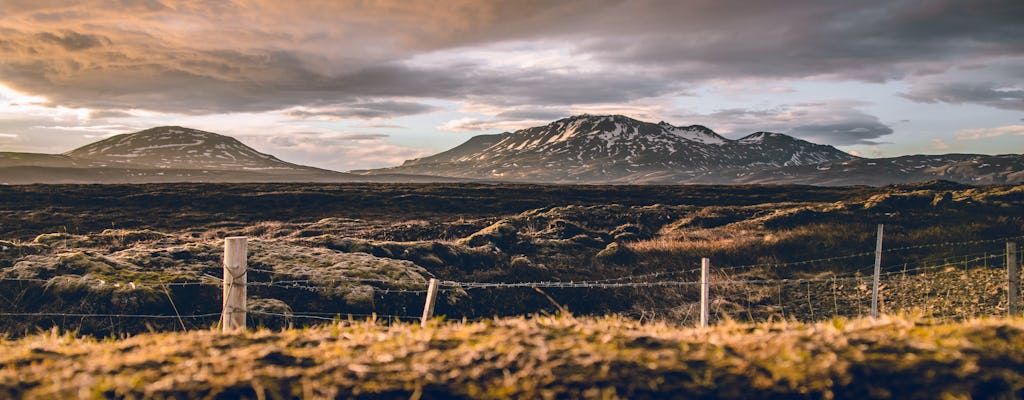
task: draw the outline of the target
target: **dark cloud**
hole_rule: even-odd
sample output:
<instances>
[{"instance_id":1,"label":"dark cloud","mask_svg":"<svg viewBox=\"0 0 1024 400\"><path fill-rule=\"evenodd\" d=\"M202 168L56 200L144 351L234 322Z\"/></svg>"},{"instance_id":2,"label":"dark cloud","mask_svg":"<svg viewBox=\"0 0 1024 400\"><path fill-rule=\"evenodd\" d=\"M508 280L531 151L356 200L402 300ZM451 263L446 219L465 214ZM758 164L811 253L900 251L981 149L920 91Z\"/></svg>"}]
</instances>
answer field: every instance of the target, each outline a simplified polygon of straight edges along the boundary
<instances>
[{"instance_id":1,"label":"dark cloud","mask_svg":"<svg viewBox=\"0 0 1024 400\"><path fill-rule=\"evenodd\" d=\"M68 30L64 30L57 34L46 32L39 33L35 36L41 41L59 45L70 52L78 51L110 45L111 43L110 39L100 35L84 34Z\"/></svg>"},{"instance_id":2,"label":"dark cloud","mask_svg":"<svg viewBox=\"0 0 1024 400\"><path fill-rule=\"evenodd\" d=\"M364 124L357 126L361 128L374 129L409 129L406 127L401 125L384 123L373 123L369 124Z\"/></svg>"},{"instance_id":3,"label":"dark cloud","mask_svg":"<svg viewBox=\"0 0 1024 400\"><path fill-rule=\"evenodd\" d=\"M894 132L890 127L877 121L864 120L839 123L801 125L793 128L788 132L792 135L821 143L836 145L853 145L858 144L873 145L882 144L876 139Z\"/></svg>"},{"instance_id":4,"label":"dark cloud","mask_svg":"<svg viewBox=\"0 0 1024 400\"><path fill-rule=\"evenodd\" d=\"M116 110L105 110L103 111L92 111L89 115L90 119L120 118L133 117L133 114L124 111Z\"/></svg>"},{"instance_id":5,"label":"dark cloud","mask_svg":"<svg viewBox=\"0 0 1024 400\"><path fill-rule=\"evenodd\" d=\"M523 119L546 120L554 120L566 117L571 114L566 110L534 109L519 109L517 110L504 111L495 115L496 118L507 119Z\"/></svg>"},{"instance_id":6,"label":"dark cloud","mask_svg":"<svg viewBox=\"0 0 1024 400\"><path fill-rule=\"evenodd\" d=\"M935 82L930 84L915 86L911 92L903 96L909 99L920 102L935 103L949 103L953 104L974 103L1004 109L1024 111L1024 89L1009 88L990 82L981 83L959 82Z\"/></svg>"},{"instance_id":7,"label":"dark cloud","mask_svg":"<svg viewBox=\"0 0 1024 400\"><path fill-rule=\"evenodd\" d=\"M610 62L654 67L680 77L692 79L742 77L768 78L782 77L829 76L851 79L878 81L945 70L950 64L978 58L1024 55L1024 23L1024 3L1012 0L979 2L936 0L913 1L820 2L791 0L776 2L702 1L659 4L665 7L628 6L623 18L631 14L645 16L643 27L622 28L622 34L605 34L583 41L584 50Z\"/></svg>"},{"instance_id":8,"label":"dark cloud","mask_svg":"<svg viewBox=\"0 0 1024 400\"><path fill-rule=\"evenodd\" d=\"M673 116L687 124L695 123L707 126L714 130L727 132L727 136L739 138L755 131L770 131L784 133L816 143L834 145L875 145L884 143L878 139L895 132L894 130L874 116L859 110L865 103L847 100L835 100L827 102L801 103L786 105L770 109L744 109L738 108L721 110L707 114L680 113Z\"/></svg>"},{"instance_id":9,"label":"dark cloud","mask_svg":"<svg viewBox=\"0 0 1024 400\"><path fill-rule=\"evenodd\" d=\"M910 90L901 96L914 101L927 103L976 104L1008 110L1024 110L1024 57L1014 57L1001 59L980 65L968 65L938 74L912 78Z\"/></svg>"},{"instance_id":10,"label":"dark cloud","mask_svg":"<svg viewBox=\"0 0 1024 400\"><path fill-rule=\"evenodd\" d=\"M426 113L439 110L438 107L420 103L391 101L355 103L326 109L308 110L289 110L284 114L297 119L369 119L392 118Z\"/></svg>"},{"instance_id":11,"label":"dark cloud","mask_svg":"<svg viewBox=\"0 0 1024 400\"><path fill-rule=\"evenodd\" d=\"M368 141L379 141L391 136L386 134L362 133L327 133L319 132L317 133L301 135L272 136L261 138L266 142L276 147L283 148L292 148L306 146L312 144L325 144L336 145L342 143Z\"/></svg>"}]
</instances>

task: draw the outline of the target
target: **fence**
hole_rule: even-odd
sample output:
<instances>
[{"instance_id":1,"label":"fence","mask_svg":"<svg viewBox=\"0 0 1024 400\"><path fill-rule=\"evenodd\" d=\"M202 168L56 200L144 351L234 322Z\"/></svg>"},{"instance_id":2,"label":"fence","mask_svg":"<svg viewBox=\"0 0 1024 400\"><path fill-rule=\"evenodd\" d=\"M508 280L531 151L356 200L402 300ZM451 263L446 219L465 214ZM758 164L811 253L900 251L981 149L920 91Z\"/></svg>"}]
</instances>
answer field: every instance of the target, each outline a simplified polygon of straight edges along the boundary
<instances>
[{"instance_id":1,"label":"fence","mask_svg":"<svg viewBox=\"0 0 1024 400\"><path fill-rule=\"evenodd\" d=\"M268 288L316 292L331 289L316 285L305 275L282 280L248 281L249 272L276 276L287 275L280 271L252 268L246 266L247 238L233 237L225 239L223 278L207 276L201 281L156 283L138 282L111 282L102 284L131 286L148 285L162 288L175 314L65 313L57 312L0 312L0 318L49 318L64 321L94 318L116 320L162 320L175 322L187 331L187 320L193 326L219 318L219 325L225 333L245 328L247 316L316 322L337 320L340 316L379 318L390 320L419 320L423 325L432 318L440 294L519 290L537 291L553 304L562 307L549 291L596 291L620 291L663 290L649 299L651 304L617 313L642 319L675 319L704 327L716 319L769 320L779 318L812 320L837 316L877 316L881 313L911 310L939 317L966 318L983 315L1018 315L1019 273L1016 241L1024 236L1006 237L996 239L935 243L884 249L884 228L879 224L875 251L801 261L717 267L710 259L704 258L699 268L676 271L662 271L591 280L571 281L497 282L461 282L433 279L374 279L338 276L337 282L371 285L376 293L386 296L416 296L424 303L422 313L353 313L342 310L331 312L284 312L256 308L246 303L248 288ZM221 287L223 302L219 313L180 314L170 293L170 287ZM839 261L853 262L873 256L873 263L842 273L825 270L803 277L771 277L771 273L796 266L823 265ZM897 254L904 251L934 248L984 247L984 250L900 263ZM0 278L4 281L28 284L51 284L52 279ZM15 300L4 298L10 305Z\"/></svg>"}]
</instances>

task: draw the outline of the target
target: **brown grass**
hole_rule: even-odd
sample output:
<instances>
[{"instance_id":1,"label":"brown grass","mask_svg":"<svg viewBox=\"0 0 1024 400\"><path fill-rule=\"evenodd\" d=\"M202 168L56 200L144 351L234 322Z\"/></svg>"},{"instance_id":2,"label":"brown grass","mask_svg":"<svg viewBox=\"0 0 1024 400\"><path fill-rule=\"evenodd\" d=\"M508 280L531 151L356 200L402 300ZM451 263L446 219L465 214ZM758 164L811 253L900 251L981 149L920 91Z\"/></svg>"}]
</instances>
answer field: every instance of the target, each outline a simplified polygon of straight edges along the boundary
<instances>
[{"instance_id":1,"label":"brown grass","mask_svg":"<svg viewBox=\"0 0 1024 400\"><path fill-rule=\"evenodd\" d=\"M53 332L16 340L0 340L0 397L49 398L92 397L165 398L535 398L747 398L753 394L760 398L1019 398L1024 392L1024 320L983 319L953 324L938 324L914 317L885 317L876 321L838 319L812 324L789 322L746 324L727 322L706 330L612 318L561 317L509 318L484 322L419 325L344 321L315 328L226 335L206 331L189 334L147 334L120 340L81 339Z\"/></svg>"}]
</instances>

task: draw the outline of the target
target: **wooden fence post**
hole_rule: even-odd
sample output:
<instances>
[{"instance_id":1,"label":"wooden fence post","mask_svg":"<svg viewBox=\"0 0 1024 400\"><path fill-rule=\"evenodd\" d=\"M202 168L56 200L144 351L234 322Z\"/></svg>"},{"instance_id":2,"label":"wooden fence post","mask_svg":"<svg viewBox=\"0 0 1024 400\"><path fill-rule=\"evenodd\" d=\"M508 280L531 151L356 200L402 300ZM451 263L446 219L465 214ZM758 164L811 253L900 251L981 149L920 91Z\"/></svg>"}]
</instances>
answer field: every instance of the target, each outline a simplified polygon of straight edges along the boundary
<instances>
[{"instance_id":1,"label":"wooden fence post","mask_svg":"<svg viewBox=\"0 0 1024 400\"><path fill-rule=\"evenodd\" d=\"M709 320L709 303L708 299L709 291L709 274L710 262L709 258L702 258L701 263L701 273L700 314L700 327L707 327Z\"/></svg>"},{"instance_id":2,"label":"wooden fence post","mask_svg":"<svg viewBox=\"0 0 1024 400\"><path fill-rule=\"evenodd\" d=\"M426 300L422 317L421 318L421 326L425 328L428 322L433 316L436 300L438 288L437 289L438 284L437 279L431 278L428 285Z\"/></svg>"},{"instance_id":3,"label":"wooden fence post","mask_svg":"<svg viewBox=\"0 0 1024 400\"><path fill-rule=\"evenodd\" d=\"M878 318L878 307L880 276L881 263L883 240L883 224L879 224L877 228L877 235L874 270L872 291L871 314L872 318Z\"/></svg>"},{"instance_id":4,"label":"wooden fence post","mask_svg":"<svg viewBox=\"0 0 1024 400\"><path fill-rule=\"evenodd\" d=\"M1018 295L1020 288L1020 279L1017 260L1017 250L1016 243L1012 242L1006 242L1006 263L1008 275L1008 316L1013 317L1018 316Z\"/></svg>"},{"instance_id":5,"label":"wooden fence post","mask_svg":"<svg viewBox=\"0 0 1024 400\"><path fill-rule=\"evenodd\" d=\"M223 299L221 323L222 327L222 332L227 333L245 329L246 322L247 272L247 237L227 237L225 241L223 283Z\"/></svg>"}]
</instances>

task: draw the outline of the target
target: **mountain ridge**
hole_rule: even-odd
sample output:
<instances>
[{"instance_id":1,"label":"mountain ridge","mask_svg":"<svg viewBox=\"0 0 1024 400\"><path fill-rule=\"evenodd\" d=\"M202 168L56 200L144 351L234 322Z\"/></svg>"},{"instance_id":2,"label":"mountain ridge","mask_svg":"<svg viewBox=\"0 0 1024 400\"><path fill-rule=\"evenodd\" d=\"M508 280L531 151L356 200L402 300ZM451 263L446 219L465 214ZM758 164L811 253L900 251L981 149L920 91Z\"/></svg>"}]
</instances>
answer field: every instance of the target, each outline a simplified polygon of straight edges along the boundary
<instances>
[{"instance_id":1,"label":"mountain ridge","mask_svg":"<svg viewBox=\"0 0 1024 400\"><path fill-rule=\"evenodd\" d=\"M848 160L857 158L831 146L815 144L778 133L757 132L739 140L728 139L701 125L674 126L663 121L656 124L637 120L621 115L580 115L561 119L545 125L489 136L484 139L477 136L451 150L432 156L408 161L397 167L363 172L374 173L385 171L482 179L505 179L559 183L590 182L628 182L632 177L640 181L666 172L697 173L721 169L746 168L753 166L776 166L805 165L823 162Z\"/></svg>"},{"instance_id":2,"label":"mountain ridge","mask_svg":"<svg viewBox=\"0 0 1024 400\"><path fill-rule=\"evenodd\" d=\"M855 157L831 146L816 144L779 133L758 131L738 139L728 139L701 125L674 126L663 121L654 124L619 115L583 115L560 119L548 124L516 131L475 136L458 146L435 155L409 160L395 167L345 173L285 162L269 154L261 153L228 136L177 126L163 126L110 137L61 154L0 152L0 184L62 183L265 182L440 182L618 184L799 184L833 186L909 183L941 179L966 184L1014 184L1024 182L1024 154L987 155L973 154L917 155L875 159Z\"/></svg>"}]
</instances>

